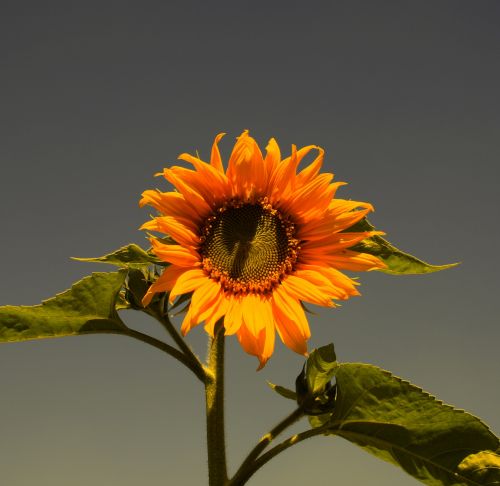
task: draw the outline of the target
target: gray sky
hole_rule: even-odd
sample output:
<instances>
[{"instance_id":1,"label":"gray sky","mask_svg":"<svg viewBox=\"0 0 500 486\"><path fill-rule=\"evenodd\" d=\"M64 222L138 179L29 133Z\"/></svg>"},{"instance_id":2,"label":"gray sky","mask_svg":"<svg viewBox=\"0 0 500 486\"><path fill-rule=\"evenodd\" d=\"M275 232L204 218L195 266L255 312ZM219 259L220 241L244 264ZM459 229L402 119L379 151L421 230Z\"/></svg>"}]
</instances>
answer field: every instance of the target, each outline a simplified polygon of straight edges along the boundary
<instances>
[{"instance_id":1,"label":"gray sky","mask_svg":"<svg viewBox=\"0 0 500 486\"><path fill-rule=\"evenodd\" d=\"M397 278L375 273L360 275L362 296L311 317L311 348L334 341L340 360L374 363L416 383L447 402L478 415L499 433L498 318L499 175L500 2L492 0L352 1L317 2L128 2L5 2L0 20L0 127L0 199L2 270L0 304L35 304L101 267L70 261L69 256L99 256L129 242L147 245L138 228L150 213L136 205L142 191L162 184L152 175L175 161L179 153L196 151L207 157L216 132L228 132L221 149L227 157L235 137L247 127L263 146L274 136L286 153L291 145L318 144L326 149L326 168L348 183L339 196L372 202L377 210L371 219L398 246L436 264L461 261L461 267L434 275ZM9 486L48 486L206 484L203 389L177 363L142 344L114 336L89 336L0 346L0 415L3 419L0 453L0 482ZM229 459L232 470L261 435L291 410L291 403L270 392L264 380L291 386L303 360L280 344L266 369L256 374L256 360L244 354L233 338L229 339L227 400ZM411 478L341 439L320 438L295 446L264 467L249 485L298 485L320 476L323 484L399 486L418 484ZM162 337L156 325L131 312L124 319ZM190 334L189 342L203 355L206 338L201 327Z\"/></svg>"}]
</instances>

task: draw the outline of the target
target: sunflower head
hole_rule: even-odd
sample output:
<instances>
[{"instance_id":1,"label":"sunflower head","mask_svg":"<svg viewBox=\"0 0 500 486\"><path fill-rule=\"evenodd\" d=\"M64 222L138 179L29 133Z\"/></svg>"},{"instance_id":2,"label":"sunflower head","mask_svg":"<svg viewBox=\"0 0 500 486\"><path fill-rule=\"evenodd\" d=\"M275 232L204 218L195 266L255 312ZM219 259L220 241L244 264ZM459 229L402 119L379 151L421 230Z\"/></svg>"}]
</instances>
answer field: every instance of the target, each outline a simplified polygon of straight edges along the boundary
<instances>
[{"instance_id":1,"label":"sunflower head","mask_svg":"<svg viewBox=\"0 0 500 486\"><path fill-rule=\"evenodd\" d=\"M213 144L209 163L183 152L178 158L189 163L193 168L175 166L165 169L161 175L174 186L176 192L144 191L140 204L154 207L159 213L141 228L171 237L171 244L152 236L150 242L157 257L170 264L150 287L143 300L146 307L156 293L168 292L171 303L180 295L192 292L190 305L181 327L183 334L204 321L206 331L212 335L217 321L222 318L226 335L236 334L244 350L259 358L261 368L273 353L276 331L286 346L301 354L306 354L310 331L301 301L333 308L335 300L344 300L359 294L356 283L340 270L368 271L385 266L377 257L349 250L352 246L377 232L350 232L346 230L374 209L367 203L335 198L336 189L344 183L333 181L333 174L320 172L325 152L319 147L311 145L298 150L293 145L290 157L282 158L278 145L273 138L269 142L264 156L255 140L245 131L237 138L225 171L218 146L223 134L217 135ZM299 164L306 155L313 151L317 153L312 163L299 171Z\"/></svg>"}]
</instances>

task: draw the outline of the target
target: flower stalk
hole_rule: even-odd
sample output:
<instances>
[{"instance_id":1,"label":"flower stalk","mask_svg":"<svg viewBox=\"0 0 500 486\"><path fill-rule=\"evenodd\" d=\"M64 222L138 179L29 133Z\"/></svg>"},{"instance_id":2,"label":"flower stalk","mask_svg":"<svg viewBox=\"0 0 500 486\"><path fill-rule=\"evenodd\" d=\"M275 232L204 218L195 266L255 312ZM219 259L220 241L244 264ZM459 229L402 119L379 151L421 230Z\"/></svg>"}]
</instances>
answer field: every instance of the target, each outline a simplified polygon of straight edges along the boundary
<instances>
[{"instance_id":1,"label":"flower stalk","mask_svg":"<svg viewBox=\"0 0 500 486\"><path fill-rule=\"evenodd\" d=\"M206 407L207 441L209 480L209 486L223 486L228 484L226 455L224 420L224 328L221 319L215 326L214 337L209 340L208 356L207 359L208 370L206 371L207 377L205 384Z\"/></svg>"}]
</instances>

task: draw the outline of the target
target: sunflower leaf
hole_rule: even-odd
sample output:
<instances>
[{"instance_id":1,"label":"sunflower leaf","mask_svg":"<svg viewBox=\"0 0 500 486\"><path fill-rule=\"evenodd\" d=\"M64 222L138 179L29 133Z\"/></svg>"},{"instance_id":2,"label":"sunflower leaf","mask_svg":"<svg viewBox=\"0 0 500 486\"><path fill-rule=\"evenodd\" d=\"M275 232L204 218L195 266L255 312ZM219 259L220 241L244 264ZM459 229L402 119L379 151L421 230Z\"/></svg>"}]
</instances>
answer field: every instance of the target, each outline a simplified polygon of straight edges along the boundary
<instances>
[{"instance_id":1,"label":"sunflower leaf","mask_svg":"<svg viewBox=\"0 0 500 486\"><path fill-rule=\"evenodd\" d=\"M379 458L398 466L423 483L434 486L480 486L498 484L494 478L498 478L498 456L492 453L485 455L484 451L495 451L499 446L499 439L477 418L463 411L444 404L419 388L375 366L357 363L341 363L336 372L337 395L335 408L328 421L323 420L317 425L325 427L325 435L334 434L349 440Z\"/></svg>"},{"instance_id":2,"label":"sunflower leaf","mask_svg":"<svg viewBox=\"0 0 500 486\"><path fill-rule=\"evenodd\" d=\"M379 235L376 235L365 239L348 249L354 251L373 255L381 259L387 266L387 268L376 270L395 275L420 274L431 273L455 267L458 263L442 265L431 265L411 255L400 250ZM372 231L376 228L365 218L346 230L348 232L355 232Z\"/></svg>"},{"instance_id":3,"label":"sunflower leaf","mask_svg":"<svg viewBox=\"0 0 500 486\"><path fill-rule=\"evenodd\" d=\"M276 385L268 381L267 383L271 389L272 389L277 393L285 398L293 400L297 400L297 393L285 387L278 385Z\"/></svg>"},{"instance_id":4,"label":"sunflower leaf","mask_svg":"<svg viewBox=\"0 0 500 486\"><path fill-rule=\"evenodd\" d=\"M149 272L144 273L142 269L131 268L128 272L128 276L126 282L125 298L128 303L130 308L143 311L144 309L141 302L148 289L151 284Z\"/></svg>"},{"instance_id":5,"label":"sunflower leaf","mask_svg":"<svg viewBox=\"0 0 500 486\"><path fill-rule=\"evenodd\" d=\"M458 469L461 474L467 477L472 481L485 486L500 485L500 455L490 451L483 451L468 456L458 465Z\"/></svg>"},{"instance_id":6,"label":"sunflower leaf","mask_svg":"<svg viewBox=\"0 0 500 486\"><path fill-rule=\"evenodd\" d=\"M117 272L107 273L99 272L87 277L76 283L69 289L35 306L0 306L0 342L15 342L33 339L48 338L91 333L117 333L124 332L127 328L118 315L115 307L127 273L124 269Z\"/></svg>"},{"instance_id":7,"label":"sunflower leaf","mask_svg":"<svg viewBox=\"0 0 500 486\"><path fill-rule=\"evenodd\" d=\"M85 262L104 263L127 268L143 268L153 264L163 265L165 263L152 254L144 250L136 244L128 244L130 245L124 246L113 252L100 257L83 258L77 257L72 257L73 260Z\"/></svg>"},{"instance_id":8,"label":"sunflower leaf","mask_svg":"<svg viewBox=\"0 0 500 486\"><path fill-rule=\"evenodd\" d=\"M129 301L128 301L124 292L120 292L117 296L115 308L117 310L127 310L132 308L132 307Z\"/></svg>"}]
</instances>

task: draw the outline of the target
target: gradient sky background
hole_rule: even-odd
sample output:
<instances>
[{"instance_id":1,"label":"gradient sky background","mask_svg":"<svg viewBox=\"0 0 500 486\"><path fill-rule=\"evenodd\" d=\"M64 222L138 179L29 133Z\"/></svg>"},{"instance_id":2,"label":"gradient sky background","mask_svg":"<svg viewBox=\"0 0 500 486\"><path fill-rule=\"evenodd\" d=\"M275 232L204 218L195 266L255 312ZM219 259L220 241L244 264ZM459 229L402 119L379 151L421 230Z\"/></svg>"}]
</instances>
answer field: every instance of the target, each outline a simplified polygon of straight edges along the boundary
<instances>
[{"instance_id":1,"label":"gradient sky background","mask_svg":"<svg viewBox=\"0 0 500 486\"><path fill-rule=\"evenodd\" d=\"M1 17L0 136L1 304L37 304L91 272L108 268L71 261L70 256L99 256L131 241L147 246L138 228L150 213L136 204L143 189L166 185L152 175L175 161L178 153L197 150L207 157L216 132L228 132L221 149L227 156L236 136L247 127L263 146L274 135L287 154L291 145L318 144L326 149L326 168L348 183L339 196L373 202L377 211L370 219L401 248L433 263L464 262L458 268L429 276L393 277L378 273L361 275L363 296L311 317L311 348L334 341L340 360L374 363L416 383L447 402L480 416L499 434L500 428L499 337L499 170L500 2L495 0L348 1L300 2L286 1L80 2L4 2ZM0 483L6 486L145 486L206 484L203 388L177 362L140 342L117 336L87 336L0 345ZM255 373L257 362L229 338L227 408L229 463L232 471L262 434L292 409L293 404L270 391L264 380L291 386L304 360L280 344L265 370ZM317 438L293 447L264 467L249 485L301 485L322 477L317 484L351 486L408 486L419 483L396 468L378 460L340 438ZM127 322L162 337L159 327L133 312L126 315ZM201 327L190 334L189 342L203 355L206 339Z\"/></svg>"}]
</instances>

